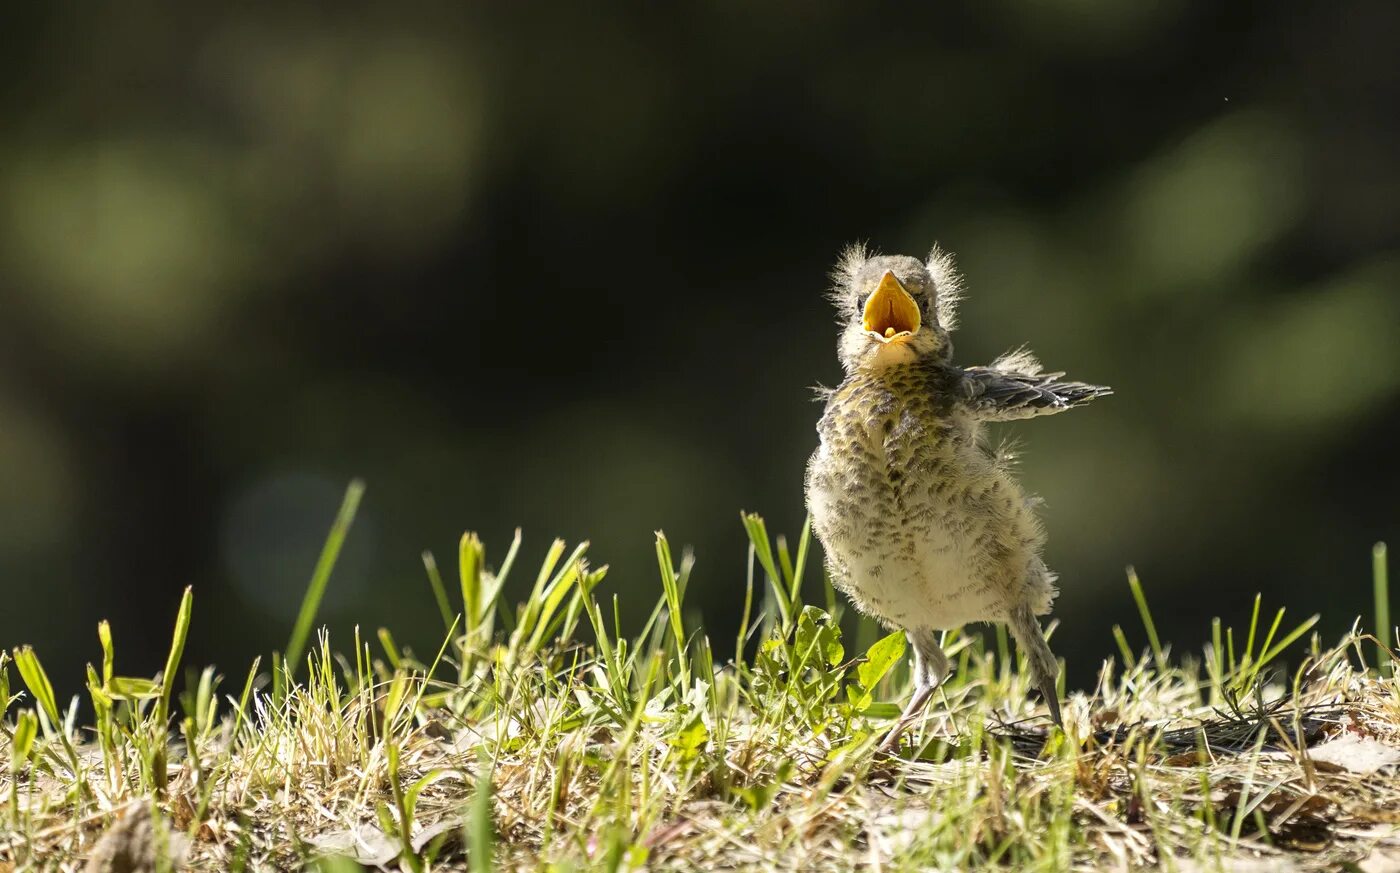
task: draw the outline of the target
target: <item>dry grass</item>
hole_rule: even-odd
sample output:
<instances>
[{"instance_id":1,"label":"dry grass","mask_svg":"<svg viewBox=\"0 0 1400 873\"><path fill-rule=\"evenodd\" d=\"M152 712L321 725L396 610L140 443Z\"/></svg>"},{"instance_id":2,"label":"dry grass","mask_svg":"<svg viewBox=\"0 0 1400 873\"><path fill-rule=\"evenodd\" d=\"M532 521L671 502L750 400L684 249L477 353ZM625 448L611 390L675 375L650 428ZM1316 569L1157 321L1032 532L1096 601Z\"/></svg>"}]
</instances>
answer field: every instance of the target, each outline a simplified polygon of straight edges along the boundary
<instances>
[{"instance_id":1,"label":"dry grass","mask_svg":"<svg viewBox=\"0 0 1400 873\"><path fill-rule=\"evenodd\" d=\"M322 636L293 676L281 665L226 686L210 671L176 700L172 681L120 677L108 634L103 667L88 676L96 723L80 730L52 697L37 657L23 648L1 669L10 706L0 745L0 869L82 869L90 856L113 868L124 852L145 869L357 869L354 863L391 869L871 869L1096 869L1153 866L1171 869L1395 869L1400 863L1400 685L1365 664L1375 641L1353 632L1331 649L1255 614L1239 635L1216 624L1216 642L1197 659L1175 659L1158 641L1138 585L1149 649L1107 660L1093 692L1068 695L1066 734L1048 732L1014 660L956 633L946 643L956 669L918 732L895 758L873 750L905 683L901 637L886 637L865 653L847 652L834 616L797 599L808 549L805 536L794 555L748 516L753 545L744 635L722 645L684 623L689 561L674 563L664 538L657 537L663 592L642 634L626 640L615 633L616 606L596 597L605 572L556 543L526 601L510 611L498 602L503 573L487 573L480 543L464 537L458 591L451 597L431 570L447 629L442 653L420 662L382 633L373 645L356 637L340 657ZM179 674L182 620L165 677ZM10 665L19 669L25 694L9 695ZM1301 665L1288 674L1277 669L1284 652Z\"/></svg>"}]
</instances>

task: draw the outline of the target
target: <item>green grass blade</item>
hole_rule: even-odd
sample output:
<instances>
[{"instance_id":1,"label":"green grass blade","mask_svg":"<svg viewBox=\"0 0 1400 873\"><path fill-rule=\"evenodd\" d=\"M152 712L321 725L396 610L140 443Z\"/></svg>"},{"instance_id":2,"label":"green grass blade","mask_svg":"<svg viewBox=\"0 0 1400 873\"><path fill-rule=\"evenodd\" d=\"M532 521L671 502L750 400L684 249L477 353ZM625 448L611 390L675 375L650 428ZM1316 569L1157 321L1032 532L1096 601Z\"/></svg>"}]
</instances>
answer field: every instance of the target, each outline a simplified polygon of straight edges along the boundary
<instances>
[{"instance_id":1,"label":"green grass blade","mask_svg":"<svg viewBox=\"0 0 1400 873\"><path fill-rule=\"evenodd\" d=\"M449 601L441 575L434 556L431 551L425 550L421 556L433 595L444 623L444 627L450 627L453 622L453 616Z\"/></svg>"},{"instance_id":2,"label":"green grass blade","mask_svg":"<svg viewBox=\"0 0 1400 873\"><path fill-rule=\"evenodd\" d=\"M741 666L744 662L744 650L752 617L753 591L754 587L753 570L754 562L752 544L749 548L749 558L746 564L747 572L744 603L737 638L734 663Z\"/></svg>"},{"instance_id":3,"label":"green grass blade","mask_svg":"<svg viewBox=\"0 0 1400 873\"><path fill-rule=\"evenodd\" d=\"M38 718L33 710L23 710L18 714L15 727L10 739L10 810L12 822L19 822L19 774L28 761L38 732Z\"/></svg>"},{"instance_id":4,"label":"green grass blade","mask_svg":"<svg viewBox=\"0 0 1400 873\"><path fill-rule=\"evenodd\" d=\"M679 586L668 542L663 532L655 531L655 550L667 608L669 625L676 649L680 675L684 687L688 688L691 683L686 651L687 643L684 628L682 610L682 593Z\"/></svg>"},{"instance_id":5,"label":"green grass blade","mask_svg":"<svg viewBox=\"0 0 1400 873\"><path fill-rule=\"evenodd\" d=\"M785 586L790 592L796 577L791 553L785 535L780 534L776 537L777 555Z\"/></svg>"},{"instance_id":6,"label":"green grass blade","mask_svg":"<svg viewBox=\"0 0 1400 873\"><path fill-rule=\"evenodd\" d=\"M19 818L19 774L28 762L39 730L39 720L34 710L24 710L18 713L14 730L10 737L10 807L12 820L17 822Z\"/></svg>"},{"instance_id":7,"label":"green grass blade","mask_svg":"<svg viewBox=\"0 0 1400 873\"><path fill-rule=\"evenodd\" d=\"M1393 666L1390 659L1389 647L1395 644L1395 630L1390 617L1388 587L1388 571L1387 548L1383 541L1373 546L1373 584L1375 627L1378 640L1377 664L1380 675L1384 678L1392 676Z\"/></svg>"},{"instance_id":8,"label":"green grass blade","mask_svg":"<svg viewBox=\"0 0 1400 873\"><path fill-rule=\"evenodd\" d=\"M483 755L471 805L468 827L469 867L471 873L490 873L494 868L493 860L495 836L492 813L492 774Z\"/></svg>"},{"instance_id":9,"label":"green grass blade","mask_svg":"<svg viewBox=\"0 0 1400 873\"><path fill-rule=\"evenodd\" d=\"M588 567L584 556L590 543L584 541L576 549L568 561L549 582L542 594L542 600L538 611L534 630L529 641L529 649L532 653L537 651L560 630L567 617L568 610L559 610L566 600L577 592L575 582L587 575Z\"/></svg>"},{"instance_id":10,"label":"green grass blade","mask_svg":"<svg viewBox=\"0 0 1400 873\"><path fill-rule=\"evenodd\" d=\"M161 693L157 703L156 718L158 724L164 724L169 712L169 705L179 664L184 650L189 630L192 611L192 589L188 586L184 592L177 615L176 623L171 646L162 676Z\"/></svg>"},{"instance_id":11,"label":"green grass blade","mask_svg":"<svg viewBox=\"0 0 1400 873\"><path fill-rule=\"evenodd\" d=\"M1255 598L1244 653L1243 664L1251 663L1254 658L1254 644L1257 630L1262 599L1262 593L1258 593Z\"/></svg>"},{"instance_id":12,"label":"green grass blade","mask_svg":"<svg viewBox=\"0 0 1400 873\"><path fill-rule=\"evenodd\" d=\"M1131 591L1148 637L1150 647L1156 663L1160 669L1164 668L1166 663L1164 652L1157 633L1140 580L1134 568L1129 567L1127 572Z\"/></svg>"},{"instance_id":13,"label":"green grass blade","mask_svg":"<svg viewBox=\"0 0 1400 873\"><path fill-rule=\"evenodd\" d=\"M356 479L350 483L321 553L304 597L282 660L289 678L295 676L297 666L305 651L328 582L358 509L365 487L361 480Z\"/></svg>"},{"instance_id":14,"label":"green grass blade","mask_svg":"<svg viewBox=\"0 0 1400 873\"><path fill-rule=\"evenodd\" d=\"M1320 615L1314 614L1289 633L1281 640L1263 652L1260 657L1259 663L1260 667L1271 662L1282 652L1315 626L1320 619Z\"/></svg>"},{"instance_id":15,"label":"green grass blade","mask_svg":"<svg viewBox=\"0 0 1400 873\"><path fill-rule=\"evenodd\" d=\"M470 636L474 635L483 617L482 604L482 578L484 558L484 546L475 532L465 532L459 543L459 576L464 618L464 631Z\"/></svg>"},{"instance_id":16,"label":"green grass blade","mask_svg":"<svg viewBox=\"0 0 1400 873\"><path fill-rule=\"evenodd\" d=\"M520 549L523 537L521 529L516 527L512 543L500 568L494 575L490 589L484 592L482 608L488 614L497 602L513 566Z\"/></svg>"},{"instance_id":17,"label":"green grass blade","mask_svg":"<svg viewBox=\"0 0 1400 873\"><path fill-rule=\"evenodd\" d=\"M253 690L261 660L261 655L254 658L237 705L232 736L237 737L246 717L247 709Z\"/></svg>"},{"instance_id":18,"label":"green grass blade","mask_svg":"<svg viewBox=\"0 0 1400 873\"><path fill-rule=\"evenodd\" d=\"M275 650L271 654L272 696L273 701L281 701L284 697L285 692L281 653Z\"/></svg>"},{"instance_id":19,"label":"green grass blade","mask_svg":"<svg viewBox=\"0 0 1400 873\"><path fill-rule=\"evenodd\" d=\"M757 513L741 513L741 518L754 550L754 554L767 577L779 610L782 627L785 633L791 628L795 617L795 609L775 560L772 547L764 520Z\"/></svg>"},{"instance_id":20,"label":"green grass blade","mask_svg":"<svg viewBox=\"0 0 1400 873\"><path fill-rule=\"evenodd\" d=\"M1266 662L1267 657L1266 653L1270 648L1284 617L1286 609L1281 607L1277 612L1275 618L1272 623L1260 646L1260 667Z\"/></svg>"},{"instance_id":21,"label":"green grass blade","mask_svg":"<svg viewBox=\"0 0 1400 873\"><path fill-rule=\"evenodd\" d=\"M377 637L379 641L391 668L397 671L403 666L403 657L390 631L385 626L377 629Z\"/></svg>"},{"instance_id":22,"label":"green grass blade","mask_svg":"<svg viewBox=\"0 0 1400 873\"><path fill-rule=\"evenodd\" d=\"M1112 628L1112 634L1118 647L1124 668L1130 668L1137 660L1132 651L1125 634L1120 626L1116 624Z\"/></svg>"},{"instance_id":23,"label":"green grass blade","mask_svg":"<svg viewBox=\"0 0 1400 873\"><path fill-rule=\"evenodd\" d=\"M0 649L0 722L2 722L11 700L11 687L8 667L9 659L9 653Z\"/></svg>"},{"instance_id":24,"label":"green grass blade","mask_svg":"<svg viewBox=\"0 0 1400 873\"><path fill-rule=\"evenodd\" d=\"M791 593L794 602L800 602L800 589L810 550L812 528L810 513L804 520L799 542L794 570L794 580Z\"/></svg>"},{"instance_id":25,"label":"green grass blade","mask_svg":"<svg viewBox=\"0 0 1400 873\"><path fill-rule=\"evenodd\" d=\"M114 672L114 645L109 623L105 620L98 623L98 633L103 653L103 662L102 677L105 684L110 682Z\"/></svg>"}]
</instances>

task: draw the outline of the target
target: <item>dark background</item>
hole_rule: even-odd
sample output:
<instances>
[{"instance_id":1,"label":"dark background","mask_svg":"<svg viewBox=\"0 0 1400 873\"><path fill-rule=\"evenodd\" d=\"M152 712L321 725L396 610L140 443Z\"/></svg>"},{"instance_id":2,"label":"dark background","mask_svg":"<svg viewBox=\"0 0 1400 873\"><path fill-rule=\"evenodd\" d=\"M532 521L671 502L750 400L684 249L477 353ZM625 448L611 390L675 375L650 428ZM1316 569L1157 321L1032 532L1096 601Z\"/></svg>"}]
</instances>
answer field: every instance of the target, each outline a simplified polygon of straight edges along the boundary
<instances>
[{"instance_id":1,"label":"dark background","mask_svg":"<svg viewBox=\"0 0 1400 873\"><path fill-rule=\"evenodd\" d=\"M354 622L431 650L440 627L418 555L432 548L451 577L458 534L479 529L497 561L517 524L526 532L515 597L553 536L590 540L626 610L639 619L658 593L651 531L694 545L699 557L689 598L717 633L732 630L745 576L740 508L763 512L776 532L800 527L803 465L815 442L812 385L839 381L825 276L842 244L861 238L888 252L924 253L935 240L957 253L968 282L958 360L975 364L1028 340L1050 366L1118 390L1088 410L1014 428L1028 442L1023 478L1048 500L1049 563L1063 574L1056 645L1077 684L1089 682L1119 620L1141 641L1122 568L1139 567L1164 637L1194 649L1216 614L1239 626L1256 591L1300 617L1319 610L1329 638L1369 611L1369 546L1397 534L1395 434L1400 426L1400 65L1395 61L1400 7L1390 1L1340 4L995 0L962 8L810 4L465 4L291 12L278 5L34 4L7 10L0 64L0 644L35 643L61 690L76 690L101 617L112 619L121 672L153 673L162 662L180 589L193 583L197 608L188 658L240 674L254 654L281 646L345 483L364 476L368 495L322 612L343 649Z\"/></svg>"}]
</instances>

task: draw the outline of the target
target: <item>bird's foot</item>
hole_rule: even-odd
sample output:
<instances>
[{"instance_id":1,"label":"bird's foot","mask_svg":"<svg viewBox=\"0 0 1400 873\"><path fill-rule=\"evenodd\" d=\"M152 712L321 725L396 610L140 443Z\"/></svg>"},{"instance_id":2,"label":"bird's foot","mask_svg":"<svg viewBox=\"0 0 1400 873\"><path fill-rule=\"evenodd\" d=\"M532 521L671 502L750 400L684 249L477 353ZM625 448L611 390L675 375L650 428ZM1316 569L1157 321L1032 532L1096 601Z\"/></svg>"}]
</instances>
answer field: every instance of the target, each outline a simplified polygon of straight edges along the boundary
<instances>
[{"instance_id":1,"label":"bird's foot","mask_svg":"<svg viewBox=\"0 0 1400 873\"><path fill-rule=\"evenodd\" d=\"M895 724L885 736L877 748L877 754L888 754L898 746L899 741L912 725L921 718L928 701L937 686L932 684L917 690Z\"/></svg>"},{"instance_id":2,"label":"bird's foot","mask_svg":"<svg viewBox=\"0 0 1400 873\"><path fill-rule=\"evenodd\" d=\"M910 726L910 722L901 717L893 727L887 733L879 745L876 750L879 755L888 755L897 747L900 739Z\"/></svg>"},{"instance_id":3,"label":"bird's foot","mask_svg":"<svg viewBox=\"0 0 1400 873\"><path fill-rule=\"evenodd\" d=\"M1050 717L1054 724L1062 730L1064 727L1055 679L1045 679L1039 683L1041 693L1048 708Z\"/></svg>"}]
</instances>

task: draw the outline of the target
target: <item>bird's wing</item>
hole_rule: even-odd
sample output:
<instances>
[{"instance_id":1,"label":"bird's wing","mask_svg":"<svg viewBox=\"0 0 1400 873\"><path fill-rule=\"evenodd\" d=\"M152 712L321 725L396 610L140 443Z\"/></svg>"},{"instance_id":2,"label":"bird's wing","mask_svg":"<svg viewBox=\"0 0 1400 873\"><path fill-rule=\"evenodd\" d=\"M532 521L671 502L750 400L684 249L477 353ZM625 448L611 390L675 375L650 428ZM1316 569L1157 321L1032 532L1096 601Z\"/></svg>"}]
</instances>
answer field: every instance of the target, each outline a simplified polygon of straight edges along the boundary
<instances>
[{"instance_id":1,"label":"bird's wing","mask_svg":"<svg viewBox=\"0 0 1400 873\"><path fill-rule=\"evenodd\" d=\"M1056 413L1085 404L1098 397L1113 393L1109 387L1060 380L1064 373L1028 373L1005 370L994 365L990 367L970 367L961 371L958 392L962 405L979 419L990 421L1009 421Z\"/></svg>"}]
</instances>

